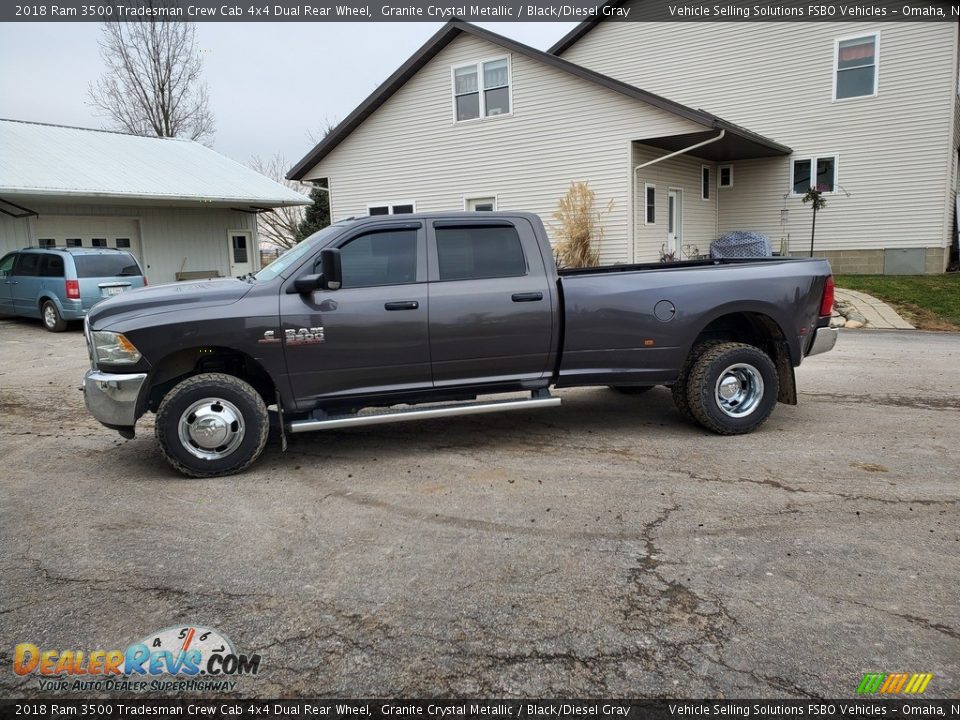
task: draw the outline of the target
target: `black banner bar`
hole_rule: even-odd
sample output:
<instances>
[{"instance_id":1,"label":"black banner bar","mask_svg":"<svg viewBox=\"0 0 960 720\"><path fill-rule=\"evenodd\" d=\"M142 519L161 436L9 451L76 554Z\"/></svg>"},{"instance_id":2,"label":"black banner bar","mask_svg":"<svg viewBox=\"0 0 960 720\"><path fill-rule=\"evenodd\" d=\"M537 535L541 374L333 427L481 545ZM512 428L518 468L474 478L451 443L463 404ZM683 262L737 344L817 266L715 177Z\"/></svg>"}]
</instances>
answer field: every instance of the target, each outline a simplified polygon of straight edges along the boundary
<instances>
[{"instance_id":1,"label":"black banner bar","mask_svg":"<svg viewBox=\"0 0 960 720\"><path fill-rule=\"evenodd\" d=\"M877 1L797 0L766 1L748 0L647 0L641 3L593 0L486 0L482 3L463 0L249 0L42 0L20 2L5 0L0 5L0 21L69 22L135 21L149 19L200 22L314 22L357 21L384 22L465 20L469 21L540 22L574 22L598 19L626 22L663 21L670 22L789 21L794 22L841 21L859 21L960 22L960 5L941 0L881 0Z\"/></svg>"},{"instance_id":2,"label":"black banner bar","mask_svg":"<svg viewBox=\"0 0 960 720\"><path fill-rule=\"evenodd\" d=\"M0 718L140 718L170 717L231 719L260 717L281 718L425 718L447 720L458 718L524 718L555 719L590 718L644 720L657 720L661 718L878 718L919 717L960 718L960 701L911 699L877 700L848 699L826 700L627 700L605 699L535 700L371 700L289 699L158 700L116 699L80 700L70 699L0 700Z\"/></svg>"}]
</instances>

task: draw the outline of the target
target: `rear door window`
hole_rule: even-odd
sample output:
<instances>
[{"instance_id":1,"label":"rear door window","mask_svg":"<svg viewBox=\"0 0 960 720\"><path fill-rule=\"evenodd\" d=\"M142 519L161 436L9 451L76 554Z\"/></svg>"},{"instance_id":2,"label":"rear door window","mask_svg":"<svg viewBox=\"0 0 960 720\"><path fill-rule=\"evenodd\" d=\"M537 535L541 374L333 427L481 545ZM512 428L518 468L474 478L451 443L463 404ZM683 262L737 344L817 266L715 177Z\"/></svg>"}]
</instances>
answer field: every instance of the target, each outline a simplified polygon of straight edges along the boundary
<instances>
[{"instance_id":1,"label":"rear door window","mask_svg":"<svg viewBox=\"0 0 960 720\"><path fill-rule=\"evenodd\" d=\"M49 254L44 256L40 266L40 276L47 277L64 277L64 259L58 255Z\"/></svg>"},{"instance_id":2,"label":"rear door window","mask_svg":"<svg viewBox=\"0 0 960 720\"><path fill-rule=\"evenodd\" d=\"M14 269L13 275L18 276L35 276L39 275L39 271L42 255L38 253L22 253L19 257L18 261Z\"/></svg>"},{"instance_id":3,"label":"rear door window","mask_svg":"<svg viewBox=\"0 0 960 720\"><path fill-rule=\"evenodd\" d=\"M513 226L477 226L473 227L435 227L440 280L459 280L523 276L528 271L518 232Z\"/></svg>"},{"instance_id":4,"label":"rear door window","mask_svg":"<svg viewBox=\"0 0 960 720\"><path fill-rule=\"evenodd\" d=\"M81 255L74 255L74 262L76 266L78 278L116 277L121 276L141 276L142 272L131 254L119 253L112 253Z\"/></svg>"}]
</instances>

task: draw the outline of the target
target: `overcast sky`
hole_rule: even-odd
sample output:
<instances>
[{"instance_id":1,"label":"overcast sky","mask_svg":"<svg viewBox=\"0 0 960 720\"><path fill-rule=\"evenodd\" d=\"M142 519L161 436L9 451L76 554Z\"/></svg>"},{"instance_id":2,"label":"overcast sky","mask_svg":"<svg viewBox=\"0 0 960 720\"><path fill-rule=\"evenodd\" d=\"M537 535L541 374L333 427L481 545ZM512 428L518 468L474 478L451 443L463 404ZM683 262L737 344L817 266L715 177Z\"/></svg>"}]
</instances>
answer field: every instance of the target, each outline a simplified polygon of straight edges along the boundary
<instances>
[{"instance_id":1,"label":"overcast sky","mask_svg":"<svg viewBox=\"0 0 960 720\"><path fill-rule=\"evenodd\" d=\"M266 158L280 151L291 165L309 151L308 131L315 134L325 118L340 121L438 29L442 23L197 23L198 41L204 52L206 78L217 127L214 149L245 164L254 154ZM85 104L87 87L103 71L98 48L100 29L96 23L0 23L0 117L87 127L104 127L104 122ZM572 23L480 23L486 28L544 50L576 25Z\"/></svg>"}]
</instances>

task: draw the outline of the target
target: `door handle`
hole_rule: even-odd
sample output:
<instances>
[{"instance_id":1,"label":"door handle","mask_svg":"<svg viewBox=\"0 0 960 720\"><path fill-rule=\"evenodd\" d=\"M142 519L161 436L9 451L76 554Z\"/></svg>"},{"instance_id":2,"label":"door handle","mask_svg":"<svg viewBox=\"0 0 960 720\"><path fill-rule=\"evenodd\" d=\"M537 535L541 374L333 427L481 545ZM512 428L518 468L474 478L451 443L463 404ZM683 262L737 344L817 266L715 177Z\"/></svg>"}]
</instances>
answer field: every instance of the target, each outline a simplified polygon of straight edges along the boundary
<instances>
[{"instance_id":1,"label":"door handle","mask_svg":"<svg viewBox=\"0 0 960 720\"><path fill-rule=\"evenodd\" d=\"M410 310L414 310L419 308L419 301L398 301L385 303L385 309L389 311Z\"/></svg>"},{"instance_id":2,"label":"door handle","mask_svg":"<svg viewBox=\"0 0 960 720\"><path fill-rule=\"evenodd\" d=\"M543 298L543 292L528 292L526 293L516 293L512 295L512 302L530 302L541 301Z\"/></svg>"}]
</instances>

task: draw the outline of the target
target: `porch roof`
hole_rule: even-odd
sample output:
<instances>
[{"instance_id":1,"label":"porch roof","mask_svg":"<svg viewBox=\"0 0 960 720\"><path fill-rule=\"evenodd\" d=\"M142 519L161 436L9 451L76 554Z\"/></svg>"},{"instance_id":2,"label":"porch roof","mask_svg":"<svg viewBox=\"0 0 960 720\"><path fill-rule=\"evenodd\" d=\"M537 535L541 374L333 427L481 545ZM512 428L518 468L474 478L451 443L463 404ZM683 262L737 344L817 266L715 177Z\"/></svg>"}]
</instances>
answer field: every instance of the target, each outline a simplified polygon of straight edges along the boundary
<instances>
[{"instance_id":1,"label":"porch roof","mask_svg":"<svg viewBox=\"0 0 960 720\"><path fill-rule=\"evenodd\" d=\"M699 132L638 139L635 142L672 152L676 152L716 137L721 129L725 132L723 138L717 141L692 150L685 154L712 162L721 162L788 155L792 152L790 148L746 129L718 118L714 116L713 129Z\"/></svg>"}]
</instances>

